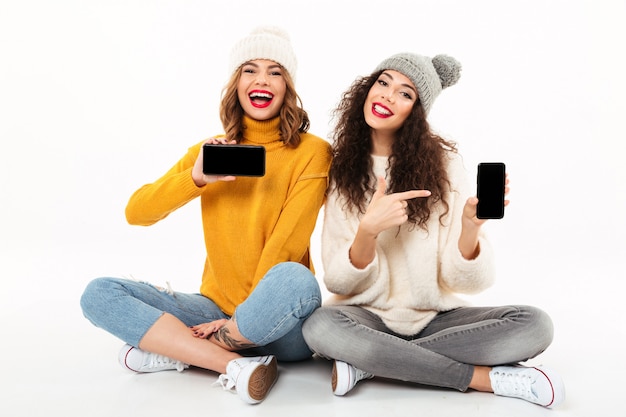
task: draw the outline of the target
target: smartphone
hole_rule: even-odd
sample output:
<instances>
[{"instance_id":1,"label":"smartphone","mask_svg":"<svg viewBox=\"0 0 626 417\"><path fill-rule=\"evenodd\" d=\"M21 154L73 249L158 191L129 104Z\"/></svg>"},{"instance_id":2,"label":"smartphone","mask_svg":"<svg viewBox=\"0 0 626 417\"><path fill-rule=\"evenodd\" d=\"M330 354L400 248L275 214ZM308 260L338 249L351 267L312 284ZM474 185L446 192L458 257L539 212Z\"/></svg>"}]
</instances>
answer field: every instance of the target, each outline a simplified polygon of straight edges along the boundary
<instances>
[{"instance_id":1,"label":"smartphone","mask_svg":"<svg viewBox=\"0 0 626 417\"><path fill-rule=\"evenodd\" d=\"M265 175L265 149L263 146L223 144L203 144L203 173L207 175L227 175L238 176L261 177Z\"/></svg>"},{"instance_id":2,"label":"smartphone","mask_svg":"<svg viewBox=\"0 0 626 417\"><path fill-rule=\"evenodd\" d=\"M478 164L477 179L477 199L478 197L477 216L480 219L500 219L504 217L505 183L505 164L500 162L485 162Z\"/></svg>"}]
</instances>

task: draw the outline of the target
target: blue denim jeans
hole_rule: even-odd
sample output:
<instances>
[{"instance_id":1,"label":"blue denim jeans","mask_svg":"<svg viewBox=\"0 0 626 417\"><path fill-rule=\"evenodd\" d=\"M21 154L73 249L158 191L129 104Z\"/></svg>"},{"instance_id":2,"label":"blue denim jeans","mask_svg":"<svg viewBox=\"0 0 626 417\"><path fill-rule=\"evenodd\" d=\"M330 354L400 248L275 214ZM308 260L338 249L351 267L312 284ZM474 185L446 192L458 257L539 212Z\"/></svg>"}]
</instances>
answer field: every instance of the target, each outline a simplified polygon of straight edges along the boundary
<instances>
[{"instance_id":1,"label":"blue denim jeans","mask_svg":"<svg viewBox=\"0 0 626 417\"><path fill-rule=\"evenodd\" d=\"M321 293L316 279L309 269L298 263L286 262L271 268L247 299L236 308L235 314L239 332L258 347L239 352L247 356L272 354L282 361L294 361L308 358L313 354L303 339L302 324L321 303ZM86 318L94 324L129 344L137 347L143 336L165 312L172 314L188 326L230 317L220 310L212 300L200 294L191 294L176 292L155 286L148 283L119 278L96 278L88 284L80 300L81 307Z\"/></svg>"},{"instance_id":2,"label":"blue denim jeans","mask_svg":"<svg viewBox=\"0 0 626 417\"><path fill-rule=\"evenodd\" d=\"M536 307L515 305L499 307L464 307L440 313L417 335L405 336L392 332L378 316L359 306L335 306L323 307L315 311L303 326L304 337L312 350L321 356L346 362L362 370L381 377L466 391L473 375L474 365L492 366L517 363L527 360L543 352L553 341L553 323L546 313Z\"/></svg>"}]
</instances>

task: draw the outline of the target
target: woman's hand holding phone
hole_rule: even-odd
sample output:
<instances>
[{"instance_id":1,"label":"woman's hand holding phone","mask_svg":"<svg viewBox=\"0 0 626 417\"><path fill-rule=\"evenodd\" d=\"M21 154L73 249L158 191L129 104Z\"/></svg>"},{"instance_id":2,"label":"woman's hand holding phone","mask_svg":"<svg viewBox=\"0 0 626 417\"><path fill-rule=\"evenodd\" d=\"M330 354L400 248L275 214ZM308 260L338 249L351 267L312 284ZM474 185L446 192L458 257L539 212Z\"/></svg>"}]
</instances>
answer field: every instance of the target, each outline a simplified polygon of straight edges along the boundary
<instances>
[{"instance_id":1,"label":"woman's hand holding phone","mask_svg":"<svg viewBox=\"0 0 626 417\"><path fill-rule=\"evenodd\" d=\"M203 147L201 147L193 168L192 171L192 178L197 187L202 187L208 184L220 181L233 181L237 178L234 176L206 175L203 171L204 160L203 159ZM223 144L221 145L235 144L236 141L227 142L225 138L209 138L202 144Z\"/></svg>"},{"instance_id":2,"label":"woman's hand holding phone","mask_svg":"<svg viewBox=\"0 0 626 417\"><path fill-rule=\"evenodd\" d=\"M482 169L478 177L478 195L483 198L483 205L481 214L480 198L476 196L468 198L464 206L462 214L462 227L459 239L458 246L461 253L464 258L469 260L474 259L478 256L480 249L478 243L478 236L480 228L488 219L501 219L504 215L504 208L509 204L509 200L505 198L510 192L508 174L504 169L504 164L491 164L498 165L495 173Z\"/></svg>"}]
</instances>

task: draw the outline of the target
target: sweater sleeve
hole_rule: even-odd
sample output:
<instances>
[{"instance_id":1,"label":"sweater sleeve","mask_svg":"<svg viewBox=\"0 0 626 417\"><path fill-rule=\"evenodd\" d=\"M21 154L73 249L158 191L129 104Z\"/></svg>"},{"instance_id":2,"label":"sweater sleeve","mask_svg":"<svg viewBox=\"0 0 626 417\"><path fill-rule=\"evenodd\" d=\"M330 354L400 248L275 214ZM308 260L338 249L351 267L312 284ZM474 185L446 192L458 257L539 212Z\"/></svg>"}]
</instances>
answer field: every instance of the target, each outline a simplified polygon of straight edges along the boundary
<instances>
[{"instance_id":1,"label":"sweater sleeve","mask_svg":"<svg viewBox=\"0 0 626 417\"><path fill-rule=\"evenodd\" d=\"M367 292L371 299L382 292L374 285L379 274L380 260L377 252L371 263L362 269L357 268L351 263L349 252L358 228L359 222L358 216L355 216L345 208L337 192L331 192L325 204L324 221L322 235L322 257L325 271L324 282L328 290L336 295L348 297Z\"/></svg>"},{"instance_id":2,"label":"sweater sleeve","mask_svg":"<svg viewBox=\"0 0 626 417\"><path fill-rule=\"evenodd\" d=\"M255 273L253 285L256 286L270 268L282 261L287 260L304 263L313 271L313 267L308 259L310 246L310 239L316 224L320 209L323 204L328 184L328 174L331 156L329 143L321 139L317 138L299 146L307 147L308 153L303 149L299 149L300 153L304 155L301 168L297 173L294 185L290 190L275 227L265 245Z\"/></svg>"},{"instance_id":3,"label":"sweater sleeve","mask_svg":"<svg viewBox=\"0 0 626 417\"><path fill-rule=\"evenodd\" d=\"M201 142L188 150L187 154L180 159L175 165L156 181L145 185L138 189L130 198L125 211L127 221L133 225L151 225L163 219L173 212L201 194L205 187L197 187L192 179L191 172L200 149Z\"/></svg>"},{"instance_id":4,"label":"sweater sleeve","mask_svg":"<svg viewBox=\"0 0 626 417\"><path fill-rule=\"evenodd\" d=\"M484 290L493 284L495 277L494 259L493 251L484 231L484 226L480 229L479 240L480 254L474 259L470 260L464 259L458 247L458 241L461 231L462 215L465 203L473 192L469 184L467 172L464 167L460 156L455 154L451 158L448 170L454 189L450 194L451 208L446 221L451 223L447 231L439 236L447 241L440 246L442 247L440 284L451 292L458 293L473 294Z\"/></svg>"}]
</instances>

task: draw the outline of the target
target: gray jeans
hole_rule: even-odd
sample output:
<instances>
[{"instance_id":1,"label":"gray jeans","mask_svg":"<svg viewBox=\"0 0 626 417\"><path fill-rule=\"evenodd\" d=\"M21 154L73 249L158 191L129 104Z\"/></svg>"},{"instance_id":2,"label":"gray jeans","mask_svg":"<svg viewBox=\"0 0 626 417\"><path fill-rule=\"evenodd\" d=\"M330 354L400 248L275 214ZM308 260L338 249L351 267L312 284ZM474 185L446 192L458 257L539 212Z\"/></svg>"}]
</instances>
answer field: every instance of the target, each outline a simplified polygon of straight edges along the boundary
<instances>
[{"instance_id":1,"label":"gray jeans","mask_svg":"<svg viewBox=\"0 0 626 417\"><path fill-rule=\"evenodd\" d=\"M419 333L413 336L405 336L392 332L378 316L358 306L331 306L318 308L304 323L303 332L305 340L311 349L322 357L344 361L362 370L381 377L465 391L470 383L475 365L493 366L522 362L538 355L551 344L553 336L553 325L551 319L544 311L530 306L516 305L497 307L464 307L440 313Z\"/></svg>"}]
</instances>

